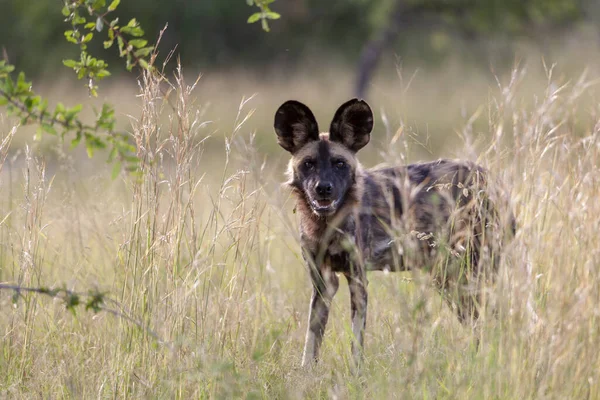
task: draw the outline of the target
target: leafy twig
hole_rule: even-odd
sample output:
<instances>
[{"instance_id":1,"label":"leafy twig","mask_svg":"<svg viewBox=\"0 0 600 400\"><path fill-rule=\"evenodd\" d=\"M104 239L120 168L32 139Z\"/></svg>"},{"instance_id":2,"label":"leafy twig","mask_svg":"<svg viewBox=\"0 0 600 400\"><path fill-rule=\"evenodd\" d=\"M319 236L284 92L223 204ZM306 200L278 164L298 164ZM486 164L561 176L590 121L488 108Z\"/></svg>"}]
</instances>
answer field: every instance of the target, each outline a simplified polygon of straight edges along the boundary
<instances>
[{"instance_id":1,"label":"leafy twig","mask_svg":"<svg viewBox=\"0 0 600 400\"><path fill-rule=\"evenodd\" d=\"M26 80L24 73L19 73L15 83L11 77L14 67L5 60L0 62L0 106L7 106L8 111L20 119L22 124L35 123L39 125L36 138L41 138L42 132L64 138L66 134L74 134L70 147L76 147L84 139L88 156L92 157L96 150L110 147L108 162L114 163L112 175L116 177L124 166L127 171L133 172L139 169L136 148L130 144L128 134L115 132L116 120L113 107L105 102L100 111L96 113L96 123L92 125L83 123L79 117L82 107L81 103L69 109L59 102L53 111L48 111L48 101L34 94L32 84ZM109 76L108 65L104 60L93 57L87 51L88 43L106 27L108 38L104 43L104 48L110 48L117 41L119 56L126 59L126 67L130 72L136 65L143 70L159 73L152 65L156 55L155 46L147 46L148 42L143 38L144 32L135 17L121 27L118 17L110 20L109 16L119 5L121 0L112 0L108 6L106 0L64 0L62 12L72 27L64 32L66 40L78 45L81 49L79 60L68 59L63 61L64 65L74 70L79 79L87 78L87 87L91 96L97 96L97 82ZM279 14L271 10L270 5L276 0L247 0L248 5L258 7L260 11L250 16L247 22L252 23L260 20L265 31L269 30L268 20L280 19ZM58 126L63 131L59 134L57 130Z\"/></svg>"},{"instance_id":2,"label":"leafy twig","mask_svg":"<svg viewBox=\"0 0 600 400\"><path fill-rule=\"evenodd\" d=\"M133 172L138 170L138 161L135 147L130 144L128 134L115 131L116 120L113 107L106 102L96 114L95 124L84 124L78 116L83 108L81 104L69 108L59 103L53 111L48 111L48 102L33 92L31 83L26 80L24 73L19 73L16 82L10 77L15 68L4 60L0 62L0 106L7 106L8 111L20 119L22 124L37 123L39 127L35 138L41 138L42 133L58 136L63 140L67 133L75 135L71 142L71 147L76 147L83 139L89 158L96 150L110 147L108 162L114 162L113 178L119 173L123 165L127 171ZM132 19L124 26L118 26L118 18L109 21L107 16L117 8L121 0L113 0L107 7L106 0L65 0L62 12L72 29L65 31L65 37L68 41L79 45L81 52L79 60L63 60L64 65L71 68L76 72L79 79L87 78L87 85L90 95L97 96L97 87L96 82L110 75L106 61L93 57L87 53L87 46L94 36L94 31L101 32L107 26L108 40L104 42L105 48L109 48L117 40L120 56L126 58L126 66L129 71L136 65L145 70L153 70L148 58L156 47L147 45L147 41L141 37L145 34L136 19ZM94 20L87 20L86 13ZM57 128L61 130L60 135Z\"/></svg>"},{"instance_id":3,"label":"leafy twig","mask_svg":"<svg viewBox=\"0 0 600 400\"><path fill-rule=\"evenodd\" d=\"M123 308L118 302L107 297L106 293L90 289L87 293L77 292L62 288L58 288L52 289L44 287L23 287L23 286L0 283L0 290L10 290L14 292L12 299L16 305L23 292L34 293L48 296L52 298L59 298L64 302L66 309L75 314L77 307L84 306L86 311L92 311L95 313L102 311L123 319L137 326L146 332L161 344L172 347L172 344L163 340L158 334L142 322L129 315L128 313L115 308L106 307L106 303L110 303L121 309Z\"/></svg>"},{"instance_id":4,"label":"leafy twig","mask_svg":"<svg viewBox=\"0 0 600 400\"><path fill-rule=\"evenodd\" d=\"M247 0L247 4L250 6L254 6L259 7L260 11L253 14L248 18L248 23L253 23L261 21L262 29L267 32L271 30L268 23L269 20L275 20L281 17L279 13L274 12L270 9L269 5L273 3L276 0Z\"/></svg>"}]
</instances>

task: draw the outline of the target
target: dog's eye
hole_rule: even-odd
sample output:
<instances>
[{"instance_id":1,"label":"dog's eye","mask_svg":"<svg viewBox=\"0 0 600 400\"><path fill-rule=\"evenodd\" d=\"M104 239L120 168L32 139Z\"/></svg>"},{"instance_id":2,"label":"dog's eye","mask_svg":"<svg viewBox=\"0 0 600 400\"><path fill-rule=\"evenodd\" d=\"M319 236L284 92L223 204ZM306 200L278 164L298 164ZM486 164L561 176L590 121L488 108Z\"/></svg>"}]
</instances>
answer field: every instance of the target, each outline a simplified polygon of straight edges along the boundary
<instances>
[{"instance_id":1,"label":"dog's eye","mask_svg":"<svg viewBox=\"0 0 600 400\"><path fill-rule=\"evenodd\" d=\"M304 160L304 167L309 170L314 168L314 161L310 160L306 160L305 162Z\"/></svg>"},{"instance_id":2,"label":"dog's eye","mask_svg":"<svg viewBox=\"0 0 600 400\"><path fill-rule=\"evenodd\" d=\"M340 160L339 160L334 163L334 164L336 168L341 169L345 168L346 167L346 163L344 161Z\"/></svg>"}]
</instances>

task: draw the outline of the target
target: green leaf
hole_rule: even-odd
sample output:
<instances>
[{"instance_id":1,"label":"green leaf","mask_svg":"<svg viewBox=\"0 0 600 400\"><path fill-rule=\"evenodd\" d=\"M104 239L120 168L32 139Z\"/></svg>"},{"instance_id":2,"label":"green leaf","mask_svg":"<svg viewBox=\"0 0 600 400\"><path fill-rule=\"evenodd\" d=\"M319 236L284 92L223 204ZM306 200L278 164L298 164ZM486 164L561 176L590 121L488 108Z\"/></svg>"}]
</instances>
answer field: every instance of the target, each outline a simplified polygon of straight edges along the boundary
<instances>
[{"instance_id":1,"label":"green leaf","mask_svg":"<svg viewBox=\"0 0 600 400\"><path fill-rule=\"evenodd\" d=\"M247 23L254 23L261 19L262 14L261 12L257 12L253 14L248 18Z\"/></svg>"},{"instance_id":2,"label":"green leaf","mask_svg":"<svg viewBox=\"0 0 600 400\"><path fill-rule=\"evenodd\" d=\"M76 36L76 33L72 30L68 30L64 32L64 35L67 41L76 44L78 44L78 42L75 36Z\"/></svg>"},{"instance_id":3,"label":"green leaf","mask_svg":"<svg viewBox=\"0 0 600 400\"><path fill-rule=\"evenodd\" d=\"M47 133L54 135L58 135L57 131L55 129L52 125L46 123L42 123L41 126L42 129Z\"/></svg>"},{"instance_id":4,"label":"green leaf","mask_svg":"<svg viewBox=\"0 0 600 400\"><path fill-rule=\"evenodd\" d=\"M93 158L94 150L94 146L89 142L91 141L86 141L86 150L87 154L90 159Z\"/></svg>"},{"instance_id":5,"label":"green leaf","mask_svg":"<svg viewBox=\"0 0 600 400\"><path fill-rule=\"evenodd\" d=\"M132 56L130 52L126 52L126 67L127 71L131 71L133 67L132 58Z\"/></svg>"},{"instance_id":6,"label":"green leaf","mask_svg":"<svg viewBox=\"0 0 600 400\"><path fill-rule=\"evenodd\" d=\"M81 112L83 107L82 104L78 104L73 107L68 109L64 112L64 116L67 122L71 121Z\"/></svg>"},{"instance_id":7,"label":"green leaf","mask_svg":"<svg viewBox=\"0 0 600 400\"><path fill-rule=\"evenodd\" d=\"M30 112L32 112L32 108L34 107L35 103L35 98L29 97L27 97L24 101L24 105L26 109Z\"/></svg>"},{"instance_id":8,"label":"green leaf","mask_svg":"<svg viewBox=\"0 0 600 400\"><path fill-rule=\"evenodd\" d=\"M94 10L98 10L102 8L106 5L106 0L95 0L92 6L92 7Z\"/></svg>"},{"instance_id":9,"label":"green leaf","mask_svg":"<svg viewBox=\"0 0 600 400\"><path fill-rule=\"evenodd\" d=\"M102 69L96 73L96 77L99 79L102 79L111 75L109 71L105 69Z\"/></svg>"},{"instance_id":10,"label":"green leaf","mask_svg":"<svg viewBox=\"0 0 600 400\"><path fill-rule=\"evenodd\" d=\"M126 171L131 172L137 172L138 170L138 166L135 164L131 164L133 165L127 165L125 169Z\"/></svg>"},{"instance_id":11,"label":"green leaf","mask_svg":"<svg viewBox=\"0 0 600 400\"><path fill-rule=\"evenodd\" d=\"M0 60L0 78L2 78L14 71L14 66L6 63L3 59L1 62Z\"/></svg>"},{"instance_id":12,"label":"green leaf","mask_svg":"<svg viewBox=\"0 0 600 400\"><path fill-rule=\"evenodd\" d=\"M113 180L117 178L119 175L122 168L122 165L120 161L116 161L118 162L114 162L111 174L111 177Z\"/></svg>"},{"instance_id":13,"label":"green leaf","mask_svg":"<svg viewBox=\"0 0 600 400\"><path fill-rule=\"evenodd\" d=\"M116 145L114 145L111 150L108 157L107 162L109 163L113 162L118 152Z\"/></svg>"},{"instance_id":14,"label":"green leaf","mask_svg":"<svg viewBox=\"0 0 600 400\"><path fill-rule=\"evenodd\" d=\"M48 104L48 100L46 99L41 99L40 104L38 108L40 114L45 116L47 113Z\"/></svg>"},{"instance_id":15,"label":"green leaf","mask_svg":"<svg viewBox=\"0 0 600 400\"><path fill-rule=\"evenodd\" d=\"M82 137L82 136L81 132L77 132L76 135L76 136L71 142L70 148L73 149L78 146L81 141Z\"/></svg>"},{"instance_id":16,"label":"green leaf","mask_svg":"<svg viewBox=\"0 0 600 400\"><path fill-rule=\"evenodd\" d=\"M89 22L84 25L85 30L86 29L91 29L95 28L96 24L95 22Z\"/></svg>"},{"instance_id":17,"label":"green leaf","mask_svg":"<svg viewBox=\"0 0 600 400\"><path fill-rule=\"evenodd\" d=\"M76 310L74 309L80 304L80 300L78 295L73 293L69 295L65 301L66 303L66 309L70 311L75 315Z\"/></svg>"},{"instance_id":18,"label":"green leaf","mask_svg":"<svg viewBox=\"0 0 600 400\"><path fill-rule=\"evenodd\" d=\"M147 40L141 39L134 39L129 41L129 44L136 48L141 48L147 45Z\"/></svg>"},{"instance_id":19,"label":"green leaf","mask_svg":"<svg viewBox=\"0 0 600 400\"><path fill-rule=\"evenodd\" d=\"M61 11L63 16L67 17L71 15L71 10L65 5L62 9Z\"/></svg>"},{"instance_id":20,"label":"green leaf","mask_svg":"<svg viewBox=\"0 0 600 400\"><path fill-rule=\"evenodd\" d=\"M118 47L119 49L120 57L122 57L125 55L124 48L124 44L123 40L121 36L117 36Z\"/></svg>"},{"instance_id":21,"label":"green leaf","mask_svg":"<svg viewBox=\"0 0 600 400\"><path fill-rule=\"evenodd\" d=\"M266 12L265 15L266 18L271 19L273 20L278 19L282 16L281 15L275 12L269 11L271 12Z\"/></svg>"},{"instance_id":22,"label":"green leaf","mask_svg":"<svg viewBox=\"0 0 600 400\"><path fill-rule=\"evenodd\" d=\"M17 87L18 89L22 89L25 86L27 86L27 84L25 81L25 75L23 71L19 72L17 80Z\"/></svg>"},{"instance_id":23,"label":"green leaf","mask_svg":"<svg viewBox=\"0 0 600 400\"><path fill-rule=\"evenodd\" d=\"M102 307L101 307L104 302L104 298L103 300L104 295L101 293L94 293L90 291L88 294L89 294L90 298L87 302L85 307L86 311L91 309L92 310L97 313L97 312L101 311Z\"/></svg>"},{"instance_id":24,"label":"green leaf","mask_svg":"<svg viewBox=\"0 0 600 400\"><path fill-rule=\"evenodd\" d=\"M14 87L12 79L11 78L9 74L5 79L5 85L4 89L9 95L13 95L14 93Z\"/></svg>"},{"instance_id":25,"label":"green leaf","mask_svg":"<svg viewBox=\"0 0 600 400\"><path fill-rule=\"evenodd\" d=\"M148 70L150 67L147 61L143 59L139 59L139 63L142 68Z\"/></svg>"},{"instance_id":26,"label":"green leaf","mask_svg":"<svg viewBox=\"0 0 600 400\"><path fill-rule=\"evenodd\" d=\"M138 26L133 27L127 26L121 27L121 32L135 37L140 37L144 35L144 31Z\"/></svg>"},{"instance_id":27,"label":"green leaf","mask_svg":"<svg viewBox=\"0 0 600 400\"><path fill-rule=\"evenodd\" d=\"M78 62L74 60L70 59L66 59L68 60L63 60L63 65L64 65L69 68L73 68L77 66Z\"/></svg>"},{"instance_id":28,"label":"green leaf","mask_svg":"<svg viewBox=\"0 0 600 400\"><path fill-rule=\"evenodd\" d=\"M65 112L65 107L60 101L56 106L55 112L57 113L61 113L61 114Z\"/></svg>"},{"instance_id":29,"label":"green leaf","mask_svg":"<svg viewBox=\"0 0 600 400\"><path fill-rule=\"evenodd\" d=\"M113 0L109 6L108 9L108 11L113 11L119 6L120 2L120 0Z\"/></svg>"},{"instance_id":30,"label":"green leaf","mask_svg":"<svg viewBox=\"0 0 600 400\"><path fill-rule=\"evenodd\" d=\"M152 52L153 48L154 47L144 47L146 48L139 49L134 52L134 56L138 58L141 57L145 57L149 55Z\"/></svg>"},{"instance_id":31,"label":"green leaf","mask_svg":"<svg viewBox=\"0 0 600 400\"><path fill-rule=\"evenodd\" d=\"M133 155L129 155L123 154L123 159L128 162L130 163L134 163L138 162L138 160L137 156Z\"/></svg>"},{"instance_id":32,"label":"green leaf","mask_svg":"<svg viewBox=\"0 0 600 400\"><path fill-rule=\"evenodd\" d=\"M73 19L72 24L75 25L79 25L84 24L86 23L86 19L83 17L79 16L75 16Z\"/></svg>"}]
</instances>

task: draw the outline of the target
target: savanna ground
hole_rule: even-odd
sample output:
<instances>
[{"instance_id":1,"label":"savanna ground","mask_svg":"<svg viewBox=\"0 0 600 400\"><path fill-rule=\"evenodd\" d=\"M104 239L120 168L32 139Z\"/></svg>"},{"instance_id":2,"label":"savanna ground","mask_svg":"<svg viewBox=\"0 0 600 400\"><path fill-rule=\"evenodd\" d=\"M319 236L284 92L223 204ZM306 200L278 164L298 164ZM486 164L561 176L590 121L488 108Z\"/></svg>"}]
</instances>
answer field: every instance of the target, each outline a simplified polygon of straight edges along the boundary
<instances>
[{"instance_id":1,"label":"savanna ground","mask_svg":"<svg viewBox=\"0 0 600 400\"><path fill-rule=\"evenodd\" d=\"M104 94L115 103L142 159L142 175L111 178L112 166L51 141L33 142L30 127L15 127L4 115L0 120L3 138L0 207L0 282L32 287L63 287L80 292L100 290L110 298L105 306L138 322L103 311L96 313L79 308L74 316L60 300L25 292L14 305L12 291L0 291L0 398L454 398L459 399L600 398L600 238L600 113L593 71L586 75L544 67L538 58L502 75L465 70L458 62L433 71L404 68L378 76L368 99L378 117L370 146L360 154L364 165L403 163L440 157L459 157L481 162L509 187L519 227L516 238L506 250L498 281L485 289L487 306L476 331L461 325L423 273L371 274L364 369L356 376L351 369L349 299L344 281L334 301L319 365L309 371L299 368L311 289L298 244L296 219L289 194L280 188L287 154L276 146L271 123L276 106L293 97L311 106L325 131L336 107L347 99L352 75L346 68L320 68L291 78L233 73L207 73L192 91L195 75L176 83L167 103L153 80L104 87ZM85 93L82 87L63 83L43 87L55 98L78 101L74 93ZM531 331L525 311L529 293L541 322Z\"/></svg>"}]
</instances>

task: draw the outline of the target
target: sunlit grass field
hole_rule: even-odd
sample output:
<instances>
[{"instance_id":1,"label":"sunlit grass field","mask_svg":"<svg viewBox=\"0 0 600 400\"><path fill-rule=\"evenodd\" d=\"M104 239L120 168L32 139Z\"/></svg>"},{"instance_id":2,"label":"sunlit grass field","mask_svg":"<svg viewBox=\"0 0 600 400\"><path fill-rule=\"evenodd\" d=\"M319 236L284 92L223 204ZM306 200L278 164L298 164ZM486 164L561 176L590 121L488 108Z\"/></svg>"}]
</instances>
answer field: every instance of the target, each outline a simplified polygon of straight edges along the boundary
<instances>
[{"instance_id":1,"label":"sunlit grass field","mask_svg":"<svg viewBox=\"0 0 600 400\"><path fill-rule=\"evenodd\" d=\"M539 62L523 63L504 75L464 70L458 65L432 70L401 67L377 77L368 99L378 117L370 145L360 154L365 166L405 163L442 157L471 159L484 165L509 188L518 224L518 235L506 250L497 283L485 289L486 306L476 329L461 325L424 273L371 274L364 368L354 374L350 353L349 297L344 279L334 301L320 361L312 370L299 368L311 289L301 257L292 198L281 185L287 155L276 144L272 126L274 111L283 101L294 98L311 106L325 131L336 108L350 96L351 71L332 67L288 77L229 72L206 73L194 87L196 76L174 77L168 103L154 79L105 86L100 94L115 104L141 158L141 175L111 178L112 166L104 163L102 153L89 160L80 149L72 151L50 139L33 143L31 127L16 127L11 119L0 115L2 138L0 184L0 283L32 287L66 288L84 294L91 290L106 293L105 310L95 313L82 306L70 313L62 300L25 292L0 291L0 398L301 398L600 399L600 238L600 112L593 72L566 73ZM40 86L54 98L87 102L84 88L68 82ZM526 309L529 297L540 320L532 327Z\"/></svg>"}]
</instances>

